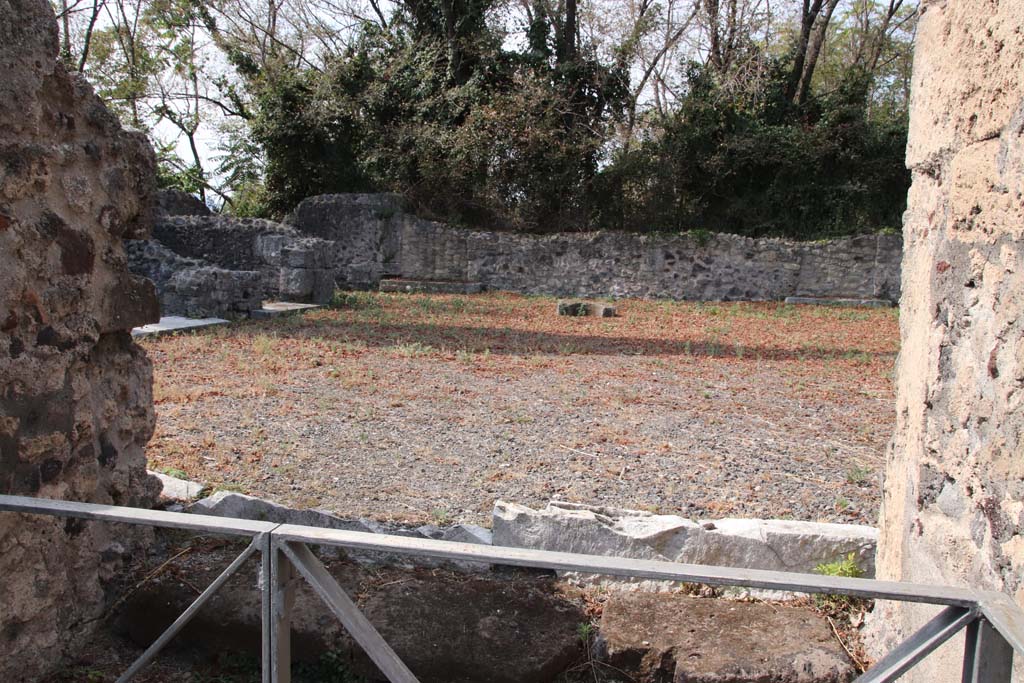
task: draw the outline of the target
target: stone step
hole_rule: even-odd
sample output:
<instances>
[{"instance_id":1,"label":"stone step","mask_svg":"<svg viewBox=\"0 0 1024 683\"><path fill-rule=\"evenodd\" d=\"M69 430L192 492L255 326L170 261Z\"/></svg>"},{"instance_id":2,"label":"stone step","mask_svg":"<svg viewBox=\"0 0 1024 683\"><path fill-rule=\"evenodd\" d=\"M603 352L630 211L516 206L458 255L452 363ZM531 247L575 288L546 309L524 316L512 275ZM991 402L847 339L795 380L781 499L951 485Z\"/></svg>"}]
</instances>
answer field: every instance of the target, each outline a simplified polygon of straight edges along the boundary
<instances>
[{"instance_id":1,"label":"stone step","mask_svg":"<svg viewBox=\"0 0 1024 683\"><path fill-rule=\"evenodd\" d=\"M322 308L322 305L290 302L264 302L262 309L253 310L250 314L251 318L256 319L269 319L292 314L303 313Z\"/></svg>"},{"instance_id":2,"label":"stone step","mask_svg":"<svg viewBox=\"0 0 1024 683\"><path fill-rule=\"evenodd\" d=\"M792 305L818 305L842 307L855 307L888 308L895 306L894 302L888 300L878 299L842 298L791 296L785 298L784 303Z\"/></svg>"},{"instance_id":3,"label":"stone step","mask_svg":"<svg viewBox=\"0 0 1024 683\"><path fill-rule=\"evenodd\" d=\"M230 321L219 318L207 318L197 319L178 316L162 316L158 322L149 324L139 327L133 328L131 333L133 337L138 338L162 335L219 325L226 324Z\"/></svg>"},{"instance_id":4,"label":"stone step","mask_svg":"<svg viewBox=\"0 0 1024 683\"><path fill-rule=\"evenodd\" d=\"M473 294L483 291L483 285L478 282L465 282L430 280L421 280L397 278L380 280L379 291L389 293L432 293L455 294Z\"/></svg>"},{"instance_id":5,"label":"stone step","mask_svg":"<svg viewBox=\"0 0 1024 683\"><path fill-rule=\"evenodd\" d=\"M781 683L843 683L853 678L855 669L825 618L807 609L760 603L752 603L661 593L613 592L604 605L597 647L599 658L611 666L631 673L633 680L641 682L706 683L771 681Z\"/></svg>"}]
</instances>

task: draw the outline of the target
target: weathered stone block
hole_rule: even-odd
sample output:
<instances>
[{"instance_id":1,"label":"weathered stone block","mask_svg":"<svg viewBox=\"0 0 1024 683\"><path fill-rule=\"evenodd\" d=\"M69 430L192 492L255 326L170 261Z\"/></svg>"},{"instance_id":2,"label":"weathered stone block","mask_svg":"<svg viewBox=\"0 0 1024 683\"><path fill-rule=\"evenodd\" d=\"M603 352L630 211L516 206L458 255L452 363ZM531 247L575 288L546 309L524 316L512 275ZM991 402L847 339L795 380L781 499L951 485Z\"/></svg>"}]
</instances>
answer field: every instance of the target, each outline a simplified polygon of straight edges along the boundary
<instances>
[{"instance_id":1,"label":"weathered stone block","mask_svg":"<svg viewBox=\"0 0 1024 683\"><path fill-rule=\"evenodd\" d=\"M673 515L657 515L636 511L623 511L554 502L539 512L518 504L499 501L495 504L492 524L494 545L579 553L796 572L812 572L820 564L844 558L851 554L868 577L873 575L877 530L866 526L780 520L728 519L700 523Z\"/></svg>"},{"instance_id":2,"label":"weathered stone block","mask_svg":"<svg viewBox=\"0 0 1024 683\"><path fill-rule=\"evenodd\" d=\"M186 502L194 500L201 496L206 487L201 483L177 478L172 476L157 472L150 471L149 474L157 479L162 484L162 489L160 494L161 498Z\"/></svg>"},{"instance_id":3,"label":"weathered stone block","mask_svg":"<svg viewBox=\"0 0 1024 683\"><path fill-rule=\"evenodd\" d=\"M316 281L316 275L315 271L297 268L281 268L279 272L279 283L278 290L281 297L287 300L302 300L310 297L313 292Z\"/></svg>"},{"instance_id":4,"label":"weathered stone block","mask_svg":"<svg viewBox=\"0 0 1024 683\"><path fill-rule=\"evenodd\" d=\"M151 229L156 157L141 133L125 131L81 77L67 73L59 60L56 21L50 5L42 0L8 0L0 13L0 395L0 485L4 493L144 507L155 501L158 485L146 475L144 449L154 427L151 366L144 352L131 341L130 327L158 319L153 285L128 273L123 237L146 237ZM147 532L57 519L6 514L0 517L0 654L0 681L41 681L92 632L105 606L104 584L145 539Z\"/></svg>"},{"instance_id":5,"label":"weathered stone block","mask_svg":"<svg viewBox=\"0 0 1024 683\"><path fill-rule=\"evenodd\" d=\"M563 316L570 316L615 317L616 313L616 308L612 305L599 302L593 302L562 300L557 303L557 314Z\"/></svg>"},{"instance_id":6,"label":"weathered stone block","mask_svg":"<svg viewBox=\"0 0 1024 683\"><path fill-rule=\"evenodd\" d=\"M310 269L314 269L320 266L319 254L313 250L300 247L285 247L282 251L282 265L291 268Z\"/></svg>"}]
</instances>

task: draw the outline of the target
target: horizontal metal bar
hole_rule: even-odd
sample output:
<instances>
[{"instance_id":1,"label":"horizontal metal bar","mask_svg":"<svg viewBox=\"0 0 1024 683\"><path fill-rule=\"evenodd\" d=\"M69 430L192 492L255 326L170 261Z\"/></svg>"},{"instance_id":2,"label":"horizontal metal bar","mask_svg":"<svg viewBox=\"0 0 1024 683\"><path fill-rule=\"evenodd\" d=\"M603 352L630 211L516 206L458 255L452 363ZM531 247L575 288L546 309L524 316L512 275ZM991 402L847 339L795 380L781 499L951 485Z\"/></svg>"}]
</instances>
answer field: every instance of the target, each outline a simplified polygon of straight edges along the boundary
<instances>
[{"instance_id":1,"label":"horizontal metal bar","mask_svg":"<svg viewBox=\"0 0 1024 683\"><path fill-rule=\"evenodd\" d=\"M889 599L908 602L973 607L977 602L976 592L969 589L786 572L687 564L626 558L585 555L519 548L491 546L283 524L274 531L275 539L418 556L620 576L812 593L830 593L877 599Z\"/></svg>"},{"instance_id":2,"label":"horizontal metal bar","mask_svg":"<svg viewBox=\"0 0 1024 683\"><path fill-rule=\"evenodd\" d=\"M878 661L866 672L856 679L853 683L890 683L914 666L918 662L978 617L974 608L968 609L952 606L946 608Z\"/></svg>"},{"instance_id":3,"label":"horizontal metal bar","mask_svg":"<svg viewBox=\"0 0 1024 683\"><path fill-rule=\"evenodd\" d=\"M135 508L18 496L0 495L0 511L45 515L170 528L249 537L272 531L278 524L260 521Z\"/></svg>"},{"instance_id":4,"label":"horizontal metal bar","mask_svg":"<svg viewBox=\"0 0 1024 683\"><path fill-rule=\"evenodd\" d=\"M202 607L224 584L260 546L263 542L262 538L257 535L243 552L233 560L230 564L195 600L147 649L129 668L122 676L118 678L116 683L127 683L140 671L152 661L160 651L195 615Z\"/></svg>"}]
</instances>

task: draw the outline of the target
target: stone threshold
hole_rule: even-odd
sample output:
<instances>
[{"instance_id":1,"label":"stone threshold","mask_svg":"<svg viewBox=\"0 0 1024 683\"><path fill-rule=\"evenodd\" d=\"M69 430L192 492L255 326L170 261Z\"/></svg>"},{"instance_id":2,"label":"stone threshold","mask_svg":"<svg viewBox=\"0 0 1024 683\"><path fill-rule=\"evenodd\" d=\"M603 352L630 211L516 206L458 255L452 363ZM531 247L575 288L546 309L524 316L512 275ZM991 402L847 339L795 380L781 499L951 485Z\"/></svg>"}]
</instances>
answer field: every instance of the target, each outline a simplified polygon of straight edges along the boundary
<instances>
[{"instance_id":1,"label":"stone threshold","mask_svg":"<svg viewBox=\"0 0 1024 683\"><path fill-rule=\"evenodd\" d=\"M850 559L856 563L864 577L874 577L878 531L873 526L769 519L727 519L694 521L677 516L553 501L541 511L499 500L495 502L491 529L460 523L449 527L388 525L365 519L344 519L326 510L289 508L274 502L234 492L222 491L188 505L187 511L200 514L375 533L390 534L497 546L779 571L814 573L819 565ZM638 581L559 572L576 585L597 585L630 590L672 590L672 582ZM353 553L358 562L428 566L438 563L425 558L399 558L378 553ZM799 596L791 593L737 589L731 597L755 596L764 599L791 599ZM463 570L487 570L488 566L482 563L463 563ZM179 499L187 503L190 499L182 495Z\"/></svg>"},{"instance_id":2,"label":"stone threshold","mask_svg":"<svg viewBox=\"0 0 1024 683\"><path fill-rule=\"evenodd\" d=\"M889 300L880 299L842 298L790 296L785 298L784 303L790 305L812 305L844 307L892 308L897 304Z\"/></svg>"},{"instance_id":3,"label":"stone threshold","mask_svg":"<svg viewBox=\"0 0 1024 683\"><path fill-rule=\"evenodd\" d=\"M198 319L179 316L162 316L158 322L131 329L131 333L134 338L139 338L156 336L226 324L230 321L219 318L204 318Z\"/></svg>"},{"instance_id":4,"label":"stone threshold","mask_svg":"<svg viewBox=\"0 0 1024 683\"><path fill-rule=\"evenodd\" d=\"M398 278L380 280L379 292L392 293L431 293L454 294L472 294L482 292L484 287L478 282L467 282L432 280L422 280Z\"/></svg>"},{"instance_id":5,"label":"stone threshold","mask_svg":"<svg viewBox=\"0 0 1024 683\"><path fill-rule=\"evenodd\" d=\"M269 319L292 314L303 313L322 308L322 306L315 304L300 303L292 302L277 301L273 302L264 302L263 308L251 311L250 316L253 319Z\"/></svg>"}]
</instances>

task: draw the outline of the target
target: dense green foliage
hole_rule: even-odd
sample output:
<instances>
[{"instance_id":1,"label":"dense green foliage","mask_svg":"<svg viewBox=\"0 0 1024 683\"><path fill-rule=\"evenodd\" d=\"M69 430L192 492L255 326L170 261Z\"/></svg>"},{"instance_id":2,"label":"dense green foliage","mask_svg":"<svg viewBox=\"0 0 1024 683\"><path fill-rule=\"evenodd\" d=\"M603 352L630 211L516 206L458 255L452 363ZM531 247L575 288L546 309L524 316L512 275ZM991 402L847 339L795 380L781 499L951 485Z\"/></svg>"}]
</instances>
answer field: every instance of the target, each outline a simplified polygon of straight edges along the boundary
<instances>
[{"instance_id":1,"label":"dense green foliage","mask_svg":"<svg viewBox=\"0 0 1024 683\"><path fill-rule=\"evenodd\" d=\"M386 32L368 24L357 46L331 60L323 71L274 67L260 75L252 130L266 157L264 212L282 214L308 195L384 189L404 194L422 214L474 227L544 231L602 228L648 231L704 230L811 238L898 227L910 178L903 165L906 129L903 119L867 117L869 78L850 70L832 92L796 104L785 94L790 76L784 59L776 59L754 90L728 91L713 68L691 65L686 74L686 92L670 115L647 120L647 137L625 150L610 144L615 124L621 122L627 99L626 77L620 66L604 63L582 50L571 60L558 62L549 26L533 25L529 50L511 53L478 21L456 57L437 24L409 16Z\"/></svg>"},{"instance_id":2,"label":"dense green foliage","mask_svg":"<svg viewBox=\"0 0 1024 683\"><path fill-rule=\"evenodd\" d=\"M865 114L864 78L853 77L833 94L798 107L784 98L781 68L759 93L741 99L723 94L706 72L694 66L687 77L691 89L678 110L659 123L660 135L623 154L602 175L601 212L596 221L600 226L639 230L677 231L698 228L756 236L773 235L807 238L872 231L899 226L910 178L903 161L907 127L901 122L869 120Z\"/></svg>"},{"instance_id":3,"label":"dense green foliage","mask_svg":"<svg viewBox=\"0 0 1024 683\"><path fill-rule=\"evenodd\" d=\"M54 0L64 14L62 56L95 79L100 92L131 125L148 129L159 151L161 185L183 189L238 215L281 216L309 195L388 190L404 195L421 215L473 227L541 232L606 228L642 231L698 230L813 238L898 227L910 178L903 166L911 45L916 9L900 0L643 0L627 3L599 0L401 0L274 0L124 0L110 7L101 0L84 0L82 7ZM218 156L203 155L204 126L216 126Z\"/></svg>"},{"instance_id":4,"label":"dense green foliage","mask_svg":"<svg viewBox=\"0 0 1024 683\"><path fill-rule=\"evenodd\" d=\"M610 122L624 95L620 76L591 57L578 56L570 66L558 65L541 54L514 54L501 49L483 28L464 43L457 59L442 36L433 35L433 23L413 17L386 33L367 25L358 44L317 71L278 66L265 70L258 80L253 134L266 156L266 210L280 214L311 194L375 190L400 191L424 214L465 224L538 229L546 226L581 227L587 223L594 179Z\"/></svg>"}]
</instances>

